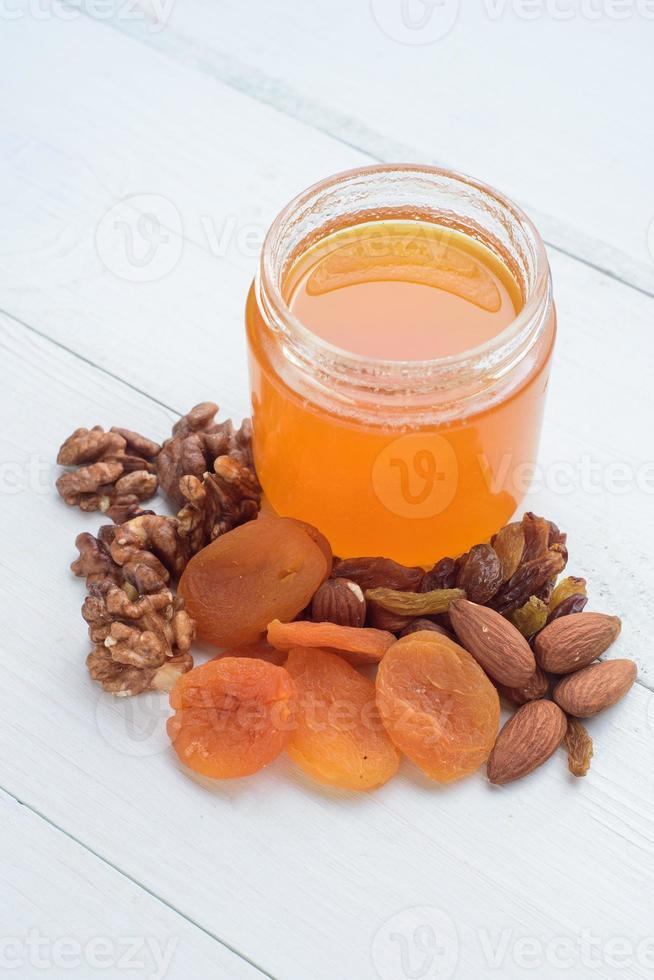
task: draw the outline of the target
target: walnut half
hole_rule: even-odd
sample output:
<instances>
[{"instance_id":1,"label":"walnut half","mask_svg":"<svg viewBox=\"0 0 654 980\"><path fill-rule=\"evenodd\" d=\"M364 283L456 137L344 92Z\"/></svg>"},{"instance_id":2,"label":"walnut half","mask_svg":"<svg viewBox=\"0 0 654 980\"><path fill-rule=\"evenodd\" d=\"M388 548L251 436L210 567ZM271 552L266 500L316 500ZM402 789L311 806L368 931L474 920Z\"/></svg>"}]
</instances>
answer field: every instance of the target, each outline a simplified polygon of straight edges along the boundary
<instances>
[{"instance_id":1,"label":"walnut half","mask_svg":"<svg viewBox=\"0 0 654 980\"><path fill-rule=\"evenodd\" d=\"M169 589L132 600L122 587L112 585L92 590L82 608L82 614L89 626L89 635L95 646L86 661L91 677L101 683L105 691L118 696L130 696L152 689L167 690L180 675L193 667L193 661L189 651L194 635L194 625L184 608L183 599L173 596Z\"/></svg>"},{"instance_id":2,"label":"walnut half","mask_svg":"<svg viewBox=\"0 0 654 980\"><path fill-rule=\"evenodd\" d=\"M57 461L60 465L77 468L63 473L56 481L57 490L66 503L86 511L100 511L117 520L124 520L140 511L140 503L153 497L158 487L158 480L152 460L160 453L158 444L129 430L115 428L105 432L99 425L91 429L79 428L68 437L59 450Z\"/></svg>"}]
</instances>

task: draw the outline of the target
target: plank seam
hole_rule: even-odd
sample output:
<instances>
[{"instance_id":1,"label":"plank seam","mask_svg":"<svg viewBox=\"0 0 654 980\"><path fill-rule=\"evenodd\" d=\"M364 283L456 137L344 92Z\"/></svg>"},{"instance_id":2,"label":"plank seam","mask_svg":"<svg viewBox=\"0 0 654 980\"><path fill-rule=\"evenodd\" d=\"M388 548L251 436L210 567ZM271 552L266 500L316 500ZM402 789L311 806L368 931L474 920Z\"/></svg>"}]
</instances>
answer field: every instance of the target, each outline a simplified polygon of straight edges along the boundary
<instances>
[{"instance_id":1,"label":"plank seam","mask_svg":"<svg viewBox=\"0 0 654 980\"><path fill-rule=\"evenodd\" d=\"M166 908L194 927L270 980L277 980L274 976L237 949L183 912L177 907L153 891L147 886L130 875L118 866L34 807L18 797L5 786L0 786L0 791L20 806L24 808L39 819L93 856L103 864L143 891Z\"/></svg>"},{"instance_id":2,"label":"plank seam","mask_svg":"<svg viewBox=\"0 0 654 980\"><path fill-rule=\"evenodd\" d=\"M153 34L144 24L96 18L91 10L70 0L62 0L62 5L79 11L90 20L109 27L122 36L132 39L174 62L198 71L251 99L272 109L378 162L409 161L438 166L443 163L408 145L390 140L386 136L354 118L305 98L285 83L222 52L210 50L198 51L196 43L176 34L171 44L171 28ZM525 209L542 228L551 227L543 237L548 247L594 270L623 285L654 299L654 273L643 263L639 263L621 250L585 235L573 226L567 226L526 204ZM606 262L591 258L589 253L594 249L605 253ZM577 251L563 241L577 239ZM622 267L623 272L617 272L613 265ZM327 121L321 124L318 119Z\"/></svg>"},{"instance_id":3,"label":"plank seam","mask_svg":"<svg viewBox=\"0 0 654 980\"><path fill-rule=\"evenodd\" d=\"M34 334L47 343L76 359L93 369L117 381L136 393L169 411L177 417L181 417L182 412L156 398L140 388L134 385L83 355L79 354L70 348L34 327L23 320L0 308L0 316L5 316L23 329ZM652 687L638 676L635 683L650 693L654 695L654 681Z\"/></svg>"}]
</instances>

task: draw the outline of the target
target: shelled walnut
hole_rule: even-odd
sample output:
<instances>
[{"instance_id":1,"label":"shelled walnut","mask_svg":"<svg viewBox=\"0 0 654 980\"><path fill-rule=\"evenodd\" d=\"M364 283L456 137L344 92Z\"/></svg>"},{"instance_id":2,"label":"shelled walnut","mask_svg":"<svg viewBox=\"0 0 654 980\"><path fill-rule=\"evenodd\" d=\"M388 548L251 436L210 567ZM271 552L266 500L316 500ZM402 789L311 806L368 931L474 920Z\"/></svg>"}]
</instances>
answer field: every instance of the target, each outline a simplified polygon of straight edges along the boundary
<instances>
[{"instance_id":1,"label":"shelled walnut","mask_svg":"<svg viewBox=\"0 0 654 980\"><path fill-rule=\"evenodd\" d=\"M194 634L193 622L184 609L183 600L174 596L169 590L131 599L123 588L106 582L93 587L82 608L83 617L89 625L89 635L95 647L86 660L92 678L100 682L105 691L120 696L131 696L150 689L168 690L180 675L193 667L193 661L189 651Z\"/></svg>"},{"instance_id":2,"label":"shelled walnut","mask_svg":"<svg viewBox=\"0 0 654 980\"><path fill-rule=\"evenodd\" d=\"M95 646L87 661L91 676L115 695L132 695L148 689L168 687L194 664L188 651L194 628L181 599L173 598L169 585L178 579L192 555L222 533L258 516L262 493L254 470L249 419L236 431L231 421L215 423L216 405L202 402L178 421L164 447L130 429L115 427L107 431L100 427L76 429L60 448L57 462L71 468L57 479L57 489L66 502L87 511L100 510L116 523L101 527L96 536L84 531L75 541L80 554L71 567L75 575L85 578L89 594L83 608ZM183 506L178 516L163 516L142 509L141 503L155 494L159 484L159 471L163 488L173 502Z\"/></svg>"},{"instance_id":3,"label":"shelled walnut","mask_svg":"<svg viewBox=\"0 0 654 980\"><path fill-rule=\"evenodd\" d=\"M79 428L68 437L59 450L57 461L60 465L76 468L61 474L56 482L58 492L69 506L78 506L85 511L100 511L117 520L123 520L138 513L142 502L153 497L158 487L158 479L153 461L160 451L158 444L130 430L113 428L107 432L98 425L91 429Z\"/></svg>"},{"instance_id":4,"label":"shelled walnut","mask_svg":"<svg viewBox=\"0 0 654 980\"><path fill-rule=\"evenodd\" d=\"M254 470L239 459L224 454L214 460L214 473L205 473L202 480L193 475L185 475L180 482L180 490L186 502L178 514L178 524L180 533L187 541L193 555L220 535L240 525L256 518L261 504L261 489Z\"/></svg>"},{"instance_id":5,"label":"shelled walnut","mask_svg":"<svg viewBox=\"0 0 654 980\"><path fill-rule=\"evenodd\" d=\"M154 592L167 584L171 576L177 579L184 569L190 556L188 544L180 532L177 518L160 515L141 515L116 528L111 541L110 550L113 560L121 567L126 578L141 592Z\"/></svg>"},{"instance_id":6,"label":"shelled walnut","mask_svg":"<svg viewBox=\"0 0 654 980\"><path fill-rule=\"evenodd\" d=\"M245 420L239 429L235 429L231 419L220 423L214 421L219 406L211 402L204 402L197 405L174 425L171 438L165 441L158 457L158 471L162 489L173 505L179 508L184 506L188 500L180 488L181 478L191 476L199 480L212 470L217 457L228 456L254 473L251 446L251 425L249 420Z\"/></svg>"}]
</instances>

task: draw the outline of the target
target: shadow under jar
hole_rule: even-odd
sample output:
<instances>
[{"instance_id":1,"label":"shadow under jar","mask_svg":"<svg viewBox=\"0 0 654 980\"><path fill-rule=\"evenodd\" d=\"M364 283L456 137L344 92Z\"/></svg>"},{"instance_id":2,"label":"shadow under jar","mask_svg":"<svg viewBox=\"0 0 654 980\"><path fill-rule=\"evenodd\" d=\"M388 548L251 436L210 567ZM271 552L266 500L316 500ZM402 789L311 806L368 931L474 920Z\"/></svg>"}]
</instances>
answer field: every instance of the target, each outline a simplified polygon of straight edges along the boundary
<instances>
[{"instance_id":1,"label":"shadow under jar","mask_svg":"<svg viewBox=\"0 0 654 980\"><path fill-rule=\"evenodd\" d=\"M439 169L406 165L383 165L358 169L331 177L300 194L278 216L267 235L246 310L256 466L267 499L276 512L315 524L327 537L338 556L385 555L407 564L429 564L445 555L456 555L492 534L509 519L526 491L525 476L536 459L556 324L550 272L542 240L524 212L496 191L468 177Z\"/></svg>"}]
</instances>

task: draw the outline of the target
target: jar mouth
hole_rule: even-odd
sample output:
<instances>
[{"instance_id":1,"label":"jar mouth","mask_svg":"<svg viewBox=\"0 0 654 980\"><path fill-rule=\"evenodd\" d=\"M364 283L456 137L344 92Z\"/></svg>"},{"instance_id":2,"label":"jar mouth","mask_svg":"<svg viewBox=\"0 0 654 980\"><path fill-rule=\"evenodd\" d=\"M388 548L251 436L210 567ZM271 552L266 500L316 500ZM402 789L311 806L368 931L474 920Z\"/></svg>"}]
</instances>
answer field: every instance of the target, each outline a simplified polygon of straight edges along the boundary
<instances>
[{"instance_id":1,"label":"jar mouth","mask_svg":"<svg viewBox=\"0 0 654 980\"><path fill-rule=\"evenodd\" d=\"M336 380L342 379L358 388L381 387L397 392L398 387L438 390L452 389L485 377L488 382L502 376L535 343L544 329L551 300L551 277L543 240L525 212L495 189L464 174L445 169L411 164L381 164L343 171L309 187L291 200L275 219L266 236L255 281L256 298L271 328L281 334L290 352L298 362L306 361ZM400 360L365 356L336 346L315 334L293 313L283 294L284 278L293 262L306 248L334 230L389 216L430 220L469 233L491 248L514 272L523 294L523 305L513 320L498 334L479 345L457 353L423 360Z\"/></svg>"}]
</instances>

